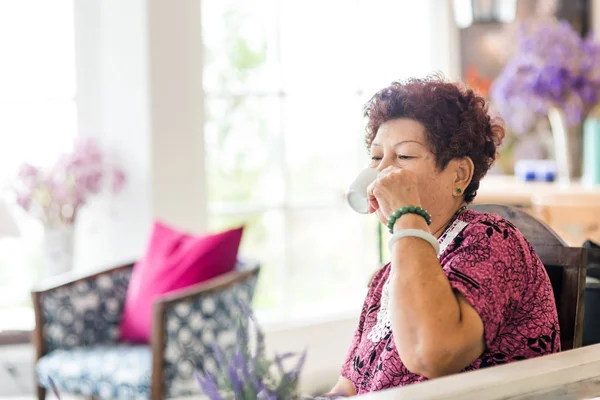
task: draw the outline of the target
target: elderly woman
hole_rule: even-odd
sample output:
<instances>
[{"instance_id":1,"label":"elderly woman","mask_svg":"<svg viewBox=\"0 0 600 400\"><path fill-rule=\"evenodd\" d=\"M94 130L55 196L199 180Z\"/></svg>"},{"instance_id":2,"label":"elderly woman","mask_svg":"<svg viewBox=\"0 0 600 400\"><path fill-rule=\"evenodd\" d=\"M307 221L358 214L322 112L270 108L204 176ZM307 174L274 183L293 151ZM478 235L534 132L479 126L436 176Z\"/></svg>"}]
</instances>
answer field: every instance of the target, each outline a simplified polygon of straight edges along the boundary
<instances>
[{"instance_id":1,"label":"elderly woman","mask_svg":"<svg viewBox=\"0 0 600 400\"><path fill-rule=\"evenodd\" d=\"M349 396L414 383L428 379L534 357L560 350L559 325L550 281L539 258L520 232L509 222L497 216L474 212L465 207L475 198L480 182L492 164L504 134L503 127L489 116L485 100L471 91L436 77L394 83L377 93L365 106L367 121L366 142L371 158L370 166L380 170L378 177L368 189L370 209L393 234L390 241L391 262L376 273L370 285L357 329L340 377L331 394Z\"/></svg>"}]
</instances>

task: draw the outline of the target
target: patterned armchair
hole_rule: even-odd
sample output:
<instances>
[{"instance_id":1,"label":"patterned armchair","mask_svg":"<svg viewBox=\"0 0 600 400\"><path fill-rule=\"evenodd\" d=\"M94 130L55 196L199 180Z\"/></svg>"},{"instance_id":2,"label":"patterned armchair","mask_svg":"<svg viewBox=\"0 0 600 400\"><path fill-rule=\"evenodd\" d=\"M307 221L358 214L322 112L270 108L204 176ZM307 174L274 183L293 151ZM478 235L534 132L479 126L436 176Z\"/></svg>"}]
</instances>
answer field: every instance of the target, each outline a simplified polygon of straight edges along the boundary
<instances>
[{"instance_id":1,"label":"patterned armchair","mask_svg":"<svg viewBox=\"0 0 600 400\"><path fill-rule=\"evenodd\" d=\"M234 349L238 324L245 321L238 299L250 304L259 272L259 264L239 260L235 270L211 280L161 297L154 303L151 345L135 345L117 342L119 324L133 265L128 264L91 275L43 287L32 292L36 321L34 335L37 359L36 372L39 399L44 399L52 379L58 390L97 398L162 399L196 394L200 391L193 375L195 369L216 373L216 364L212 354L212 347L215 343L227 352Z\"/></svg>"}]
</instances>

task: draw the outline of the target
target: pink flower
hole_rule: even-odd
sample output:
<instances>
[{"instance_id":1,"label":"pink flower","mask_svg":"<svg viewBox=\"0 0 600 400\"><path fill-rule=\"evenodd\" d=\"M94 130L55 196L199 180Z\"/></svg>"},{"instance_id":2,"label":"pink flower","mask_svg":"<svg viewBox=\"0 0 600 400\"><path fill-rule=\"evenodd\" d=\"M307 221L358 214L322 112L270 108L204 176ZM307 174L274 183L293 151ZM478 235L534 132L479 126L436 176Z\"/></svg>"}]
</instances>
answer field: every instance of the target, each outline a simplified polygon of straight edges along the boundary
<instances>
[{"instance_id":1,"label":"pink flower","mask_svg":"<svg viewBox=\"0 0 600 400\"><path fill-rule=\"evenodd\" d=\"M18 177L21 179L29 179L34 178L38 176L40 172L39 169L32 165L28 163L23 163L25 164L22 164L18 172Z\"/></svg>"},{"instance_id":2,"label":"pink flower","mask_svg":"<svg viewBox=\"0 0 600 400\"><path fill-rule=\"evenodd\" d=\"M124 186L126 181L125 174L121 169L117 168L114 171L113 175L112 190L113 193L118 193L122 190Z\"/></svg>"},{"instance_id":3,"label":"pink flower","mask_svg":"<svg viewBox=\"0 0 600 400\"><path fill-rule=\"evenodd\" d=\"M100 192L102 187L101 186L103 177L101 172L98 171L86 176L81 177L81 179L75 181L78 186L79 184L87 191L91 193L96 194Z\"/></svg>"},{"instance_id":4,"label":"pink flower","mask_svg":"<svg viewBox=\"0 0 600 400\"><path fill-rule=\"evenodd\" d=\"M42 220L44 224L50 224L73 223L74 217L67 217L60 213L52 212L55 210L72 209L74 215L79 207L85 204L90 196L109 189L114 193L120 192L125 184L125 174L119 167L110 162L97 142L91 138L82 138L77 140L71 153L60 156L54 166L48 170L42 171L33 165L25 163L21 166L13 189L17 199L17 203L24 209Z\"/></svg>"},{"instance_id":5,"label":"pink flower","mask_svg":"<svg viewBox=\"0 0 600 400\"><path fill-rule=\"evenodd\" d=\"M64 184L64 182L59 182L53 181L50 186L51 195L53 198L55 202L61 203L67 200L69 195L68 191Z\"/></svg>"},{"instance_id":6,"label":"pink flower","mask_svg":"<svg viewBox=\"0 0 600 400\"><path fill-rule=\"evenodd\" d=\"M26 211L30 211L29 210L31 203L31 198L30 196L22 195L18 195L16 199L17 204L21 207Z\"/></svg>"}]
</instances>

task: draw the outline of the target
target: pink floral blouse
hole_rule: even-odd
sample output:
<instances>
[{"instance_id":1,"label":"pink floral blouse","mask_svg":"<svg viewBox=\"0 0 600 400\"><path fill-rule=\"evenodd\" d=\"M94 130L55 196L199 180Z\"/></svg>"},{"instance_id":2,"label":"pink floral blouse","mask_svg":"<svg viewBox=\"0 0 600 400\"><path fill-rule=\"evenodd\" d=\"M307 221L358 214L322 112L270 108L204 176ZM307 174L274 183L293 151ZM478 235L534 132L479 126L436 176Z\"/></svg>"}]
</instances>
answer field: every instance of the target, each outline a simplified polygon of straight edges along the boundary
<instances>
[{"instance_id":1,"label":"pink floral blouse","mask_svg":"<svg viewBox=\"0 0 600 400\"><path fill-rule=\"evenodd\" d=\"M560 351L560 335L556 307L550 281L542 264L531 246L513 224L497 216L468 210L458 217L462 229L440 255L441 265L453 288L461 293L477 311L483 321L485 352L465 370L472 370L529 358ZM392 332L387 333L377 344L367 337L376 324L383 287L390 273L390 263L375 274L364 303L359 324L340 374L353 382L359 394L405 385L426 380L427 378L411 373L403 364L397 351Z\"/></svg>"}]
</instances>

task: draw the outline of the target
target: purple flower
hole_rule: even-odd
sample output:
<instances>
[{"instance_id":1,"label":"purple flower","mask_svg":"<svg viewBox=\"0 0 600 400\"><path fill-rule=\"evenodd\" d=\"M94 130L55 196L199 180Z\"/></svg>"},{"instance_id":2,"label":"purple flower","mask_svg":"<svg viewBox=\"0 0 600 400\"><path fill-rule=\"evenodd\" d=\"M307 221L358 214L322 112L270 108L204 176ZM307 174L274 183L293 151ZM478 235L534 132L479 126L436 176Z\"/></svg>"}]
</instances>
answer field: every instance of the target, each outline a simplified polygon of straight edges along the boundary
<instances>
[{"instance_id":1,"label":"purple flower","mask_svg":"<svg viewBox=\"0 0 600 400\"><path fill-rule=\"evenodd\" d=\"M203 377L197 372L194 372L194 375L200 387L204 394L208 396L212 400L221 400L223 399L219 392L218 387L214 378L209 374Z\"/></svg>"},{"instance_id":2,"label":"purple flower","mask_svg":"<svg viewBox=\"0 0 600 400\"><path fill-rule=\"evenodd\" d=\"M243 385L238 374L238 366L234 363L233 363L228 366L228 377L229 377L233 392L236 393L242 393L243 391ZM242 362L242 366L244 364L243 360Z\"/></svg>"},{"instance_id":3,"label":"purple flower","mask_svg":"<svg viewBox=\"0 0 600 400\"><path fill-rule=\"evenodd\" d=\"M48 378L51 389L56 397L60 400L61 398L57 388L52 378L50 377Z\"/></svg>"},{"instance_id":4,"label":"purple flower","mask_svg":"<svg viewBox=\"0 0 600 400\"><path fill-rule=\"evenodd\" d=\"M517 53L508 63L491 88L492 100L509 126L518 132L525 132L539 115L545 115L552 106L564 110L569 124L579 124L592 107L597 104L600 92L600 46L591 36L586 39L581 38L567 22L549 21L535 24L525 24L521 26Z\"/></svg>"},{"instance_id":5,"label":"purple flower","mask_svg":"<svg viewBox=\"0 0 600 400\"><path fill-rule=\"evenodd\" d=\"M306 351L299 356L296 364L289 372L284 368L283 361L299 355L294 353L287 353L275 356L274 360L267 359L265 352L264 335L249 307L242 302L238 301L242 313L246 318L241 319L237 332L237 345L232 353L213 344L213 354L216 360L219 372L218 377L207 374L203 376L197 374L197 379L203 393L212 400L219 400L224 395L227 399L232 398L239 400L250 400L263 399L267 400L288 399L299 399L297 388L300 374L306 355ZM251 354L248 330L248 322L254 326L255 330L256 351ZM276 367L278 374L274 373L272 366Z\"/></svg>"}]
</instances>

